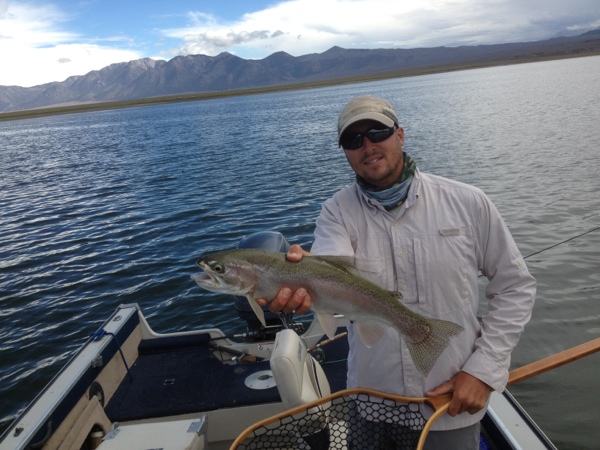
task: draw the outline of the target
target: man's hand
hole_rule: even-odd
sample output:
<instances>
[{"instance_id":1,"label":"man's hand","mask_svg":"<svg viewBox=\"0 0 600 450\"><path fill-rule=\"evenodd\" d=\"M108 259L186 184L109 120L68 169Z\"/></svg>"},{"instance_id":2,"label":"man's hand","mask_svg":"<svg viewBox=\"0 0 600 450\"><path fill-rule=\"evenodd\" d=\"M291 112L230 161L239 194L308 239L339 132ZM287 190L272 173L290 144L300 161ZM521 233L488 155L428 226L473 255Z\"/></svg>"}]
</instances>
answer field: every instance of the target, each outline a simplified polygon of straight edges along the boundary
<instances>
[{"instance_id":1,"label":"man's hand","mask_svg":"<svg viewBox=\"0 0 600 450\"><path fill-rule=\"evenodd\" d=\"M488 399L493 389L487 384L475 377L465 372L461 371L449 381L426 393L427 397L437 397L441 395L452 393L452 398L448 410L448 414L453 417L464 412L468 412L470 414L474 414L478 412L486 406Z\"/></svg>"},{"instance_id":2,"label":"man's hand","mask_svg":"<svg viewBox=\"0 0 600 450\"><path fill-rule=\"evenodd\" d=\"M300 288L294 291L287 287L285 287L280 290L275 298L269 304L269 310L273 312L282 312L289 314L295 311L299 315L305 314L311 308L312 300L306 289ZM310 253L304 251L298 244L294 244L290 248L287 253L286 257L289 261L298 262L305 256L310 256ZM262 306L268 303L267 299L257 299L258 303Z\"/></svg>"}]
</instances>

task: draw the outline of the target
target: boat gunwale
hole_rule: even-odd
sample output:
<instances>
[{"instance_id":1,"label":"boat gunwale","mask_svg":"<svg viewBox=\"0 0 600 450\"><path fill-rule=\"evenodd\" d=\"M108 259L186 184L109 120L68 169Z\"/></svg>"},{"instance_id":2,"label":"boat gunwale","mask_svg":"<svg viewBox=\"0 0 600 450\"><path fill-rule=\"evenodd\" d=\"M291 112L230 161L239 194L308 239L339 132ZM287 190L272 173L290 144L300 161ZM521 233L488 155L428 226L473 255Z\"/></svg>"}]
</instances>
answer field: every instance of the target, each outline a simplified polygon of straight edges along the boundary
<instances>
[{"instance_id":1,"label":"boat gunwale","mask_svg":"<svg viewBox=\"0 0 600 450\"><path fill-rule=\"evenodd\" d=\"M75 352L56 374L7 428L0 437L0 449L20 450L32 445L32 441L38 443L44 443L50 435L55 432L74 406L90 387L105 365L95 366L93 362L100 356L108 362L119 350L119 346L113 344L115 339L95 340L92 335ZM139 305L120 305L98 329L114 333L120 343L124 337L129 337L139 322L138 317ZM120 315L127 312L128 315L123 322ZM37 409L41 410L39 416L33 416Z\"/></svg>"}]
</instances>

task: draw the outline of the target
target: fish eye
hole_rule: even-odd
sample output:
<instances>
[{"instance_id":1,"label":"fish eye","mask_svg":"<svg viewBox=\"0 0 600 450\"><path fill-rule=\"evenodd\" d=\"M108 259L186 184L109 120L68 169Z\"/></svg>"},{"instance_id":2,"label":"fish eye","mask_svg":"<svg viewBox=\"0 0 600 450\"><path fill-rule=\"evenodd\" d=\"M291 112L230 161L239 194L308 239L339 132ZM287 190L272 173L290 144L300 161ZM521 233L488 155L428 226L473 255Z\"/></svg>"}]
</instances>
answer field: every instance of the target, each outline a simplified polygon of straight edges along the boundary
<instances>
[{"instance_id":1,"label":"fish eye","mask_svg":"<svg viewBox=\"0 0 600 450\"><path fill-rule=\"evenodd\" d=\"M211 269L215 272L220 273L224 273L225 269L224 265L218 262L212 262L210 265Z\"/></svg>"}]
</instances>

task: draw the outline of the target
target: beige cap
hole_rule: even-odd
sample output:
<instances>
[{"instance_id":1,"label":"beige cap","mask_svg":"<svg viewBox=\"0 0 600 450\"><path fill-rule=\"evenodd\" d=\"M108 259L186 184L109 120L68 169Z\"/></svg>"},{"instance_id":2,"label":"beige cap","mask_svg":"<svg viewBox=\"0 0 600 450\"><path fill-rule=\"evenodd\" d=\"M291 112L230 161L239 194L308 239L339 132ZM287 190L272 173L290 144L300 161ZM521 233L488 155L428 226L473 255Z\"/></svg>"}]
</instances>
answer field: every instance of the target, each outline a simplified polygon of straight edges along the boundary
<instances>
[{"instance_id":1,"label":"beige cap","mask_svg":"<svg viewBox=\"0 0 600 450\"><path fill-rule=\"evenodd\" d=\"M353 123L363 120L373 120L381 123L389 127L399 124L396 115L391 105L386 101L380 98L371 96L361 96L353 99L347 104L339 115L338 126L338 143L344 131Z\"/></svg>"}]
</instances>

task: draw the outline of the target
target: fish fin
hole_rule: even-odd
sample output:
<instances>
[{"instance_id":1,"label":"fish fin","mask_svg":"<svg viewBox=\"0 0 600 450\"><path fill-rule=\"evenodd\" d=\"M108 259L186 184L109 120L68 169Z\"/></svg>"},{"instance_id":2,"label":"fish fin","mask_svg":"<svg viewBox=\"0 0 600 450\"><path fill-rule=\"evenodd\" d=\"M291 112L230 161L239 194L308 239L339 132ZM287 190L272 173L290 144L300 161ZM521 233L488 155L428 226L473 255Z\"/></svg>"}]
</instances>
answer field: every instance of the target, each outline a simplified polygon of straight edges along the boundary
<instances>
[{"instance_id":1,"label":"fish fin","mask_svg":"<svg viewBox=\"0 0 600 450\"><path fill-rule=\"evenodd\" d=\"M262 308L254 298L254 297L250 295L246 295L246 296L253 311L263 326L266 326L266 322L264 312Z\"/></svg>"},{"instance_id":2,"label":"fish fin","mask_svg":"<svg viewBox=\"0 0 600 450\"><path fill-rule=\"evenodd\" d=\"M429 319L428 317L427 321L428 331L425 338L418 342L411 342L410 339L406 339L407 346L414 363L418 370L423 374L427 376L437 359L449 344L450 338L457 335L463 331L463 327L455 323L443 320Z\"/></svg>"},{"instance_id":3,"label":"fish fin","mask_svg":"<svg viewBox=\"0 0 600 450\"><path fill-rule=\"evenodd\" d=\"M364 344L368 347L370 347L376 343L383 335L385 331L388 326L380 322L374 321L369 321L367 322L355 322L355 325L360 338Z\"/></svg>"},{"instance_id":4,"label":"fish fin","mask_svg":"<svg viewBox=\"0 0 600 450\"><path fill-rule=\"evenodd\" d=\"M350 256L336 256L318 255L313 257L326 263L338 269L349 273L356 274L357 272L354 266L354 258Z\"/></svg>"},{"instance_id":5,"label":"fish fin","mask_svg":"<svg viewBox=\"0 0 600 450\"><path fill-rule=\"evenodd\" d=\"M337 329L337 318L331 314L315 312L320 324L323 329L325 333L330 339L335 337Z\"/></svg>"}]
</instances>

